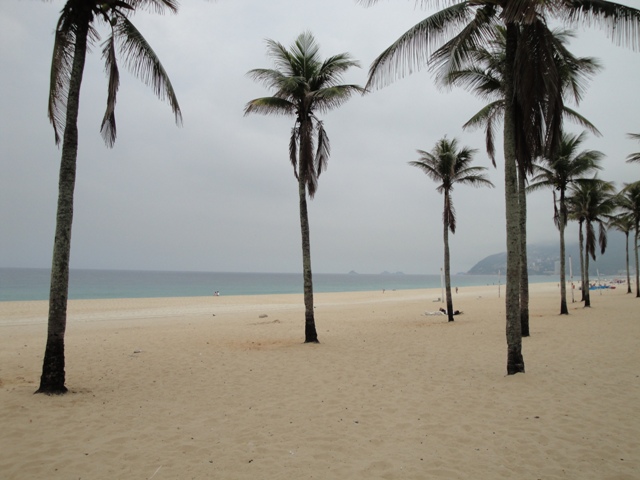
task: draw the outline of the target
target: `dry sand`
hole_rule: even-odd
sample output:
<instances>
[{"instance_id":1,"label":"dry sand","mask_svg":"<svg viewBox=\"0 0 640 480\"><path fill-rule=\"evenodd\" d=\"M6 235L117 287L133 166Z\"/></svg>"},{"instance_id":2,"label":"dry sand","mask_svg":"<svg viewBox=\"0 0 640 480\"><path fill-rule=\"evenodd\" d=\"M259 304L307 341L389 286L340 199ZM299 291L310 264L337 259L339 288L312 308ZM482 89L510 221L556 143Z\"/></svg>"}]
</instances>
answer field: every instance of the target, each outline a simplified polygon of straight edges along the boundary
<instances>
[{"instance_id":1,"label":"dry sand","mask_svg":"<svg viewBox=\"0 0 640 480\"><path fill-rule=\"evenodd\" d=\"M570 316L560 316L557 284L535 284L531 293L531 337L524 339L523 350L527 373L506 377L506 355L504 298L498 298L497 287L464 288L454 297L455 307L465 312L449 325L443 317L423 315L443 305L433 301L441 290L316 294L316 321L321 345L303 344L303 308L301 295L78 301L71 302L67 333L67 383L71 393L54 398L36 394L46 334L46 302L0 302L0 479L570 479L631 480L640 478L640 300L620 289L592 293L592 309L570 302Z\"/></svg>"}]
</instances>

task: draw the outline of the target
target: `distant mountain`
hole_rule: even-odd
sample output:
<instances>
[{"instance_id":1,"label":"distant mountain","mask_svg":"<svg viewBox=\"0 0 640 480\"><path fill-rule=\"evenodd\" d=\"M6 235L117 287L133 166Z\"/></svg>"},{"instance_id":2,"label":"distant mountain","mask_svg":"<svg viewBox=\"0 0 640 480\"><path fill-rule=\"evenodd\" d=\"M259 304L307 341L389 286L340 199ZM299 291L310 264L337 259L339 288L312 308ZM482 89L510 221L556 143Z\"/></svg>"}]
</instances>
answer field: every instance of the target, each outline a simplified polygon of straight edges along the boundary
<instances>
[{"instance_id":1,"label":"distant mountain","mask_svg":"<svg viewBox=\"0 0 640 480\"><path fill-rule=\"evenodd\" d=\"M599 270L601 275L611 275L626 274L626 264L624 244L625 237L622 233L609 231L608 236L608 247L603 256L597 251L596 261L590 260L589 276L595 276ZM559 245L541 245L535 244L527 246L528 264L529 275L559 275ZM472 274L497 275L499 271L504 275L506 271L506 251L486 257L474 265L467 273ZM580 257L578 244L571 244L566 246L566 273L569 277L569 256L572 263L574 278L580 275ZM633 273L633 253L630 249L630 268Z\"/></svg>"}]
</instances>

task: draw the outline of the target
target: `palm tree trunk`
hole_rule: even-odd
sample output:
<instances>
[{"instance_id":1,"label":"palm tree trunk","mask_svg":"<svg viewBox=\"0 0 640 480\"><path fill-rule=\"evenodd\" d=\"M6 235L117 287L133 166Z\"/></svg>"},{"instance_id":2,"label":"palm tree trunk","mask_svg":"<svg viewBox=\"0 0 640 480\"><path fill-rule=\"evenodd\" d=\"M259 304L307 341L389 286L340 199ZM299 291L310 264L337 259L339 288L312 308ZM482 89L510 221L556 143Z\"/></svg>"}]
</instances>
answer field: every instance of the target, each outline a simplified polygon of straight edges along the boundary
<instances>
[{"instance_id":1,"label":"palm tree trunk","mask_svg":"<svg viewBox=\"0 0 640 480\"><path fill-rule=\"evenodd\" d=\"M306 196L306 186L303 175L299 174L299 195L300 217L302 244L303 268L304 297L305 311L305 343L319 343L315 325L314 314L312 273L311 266L310 235Z\"/></svg>"},{"instance_id":2,"label":"palm tree trunk","mask_svg":"<svg viewBox=\"0 0 640 480\"><path fill-rule=\"evenodd\" d=\"M444 209L445 207L444 216L444 230L443 234L444 244L444 272L445 278L446 308L449 322L454 322L452 295L451 291L450 270L450 256L448 238L449 229L448 210L450 208L448 192L444 192Z\"/></svg>"},{"instance_id":3,"label":"palm tree trunk","mask_svg":"<svg viewBox=\"0 0 640 480\"><path fill-rule=\"evenodd\" d=\"M517 182L517 165L515 142L515 117L514 80L513 75L517 37L517 26L510 22L507 26L507 36L505 62L505 106L504 129L505 183L505 204L506 226L507 259L506 286L506 335L508 351L507 360L507 375L524 372L524 362L522 354L522 344L521 325L519 313L519 208Z\"/></svg>"},{"instance_id":4,"label":"palm tree trunk","mask_svg":"<svg viewBox=\"0 0 640 480\"><path fill-rule=\"evenodd\" d=\"M78 145L78 134L77 123L80 93L87 48L86 44L88 31L89 20L79 22L76 34L74 55L69 85L59 178L59 190L51 274L47 339L39 388L35 393L56 394L63 394L67 392L65 384L65 349L64 338L66 330L66 321L69 279L69 269L75 181Z\"/></svg>"},{"instance_id":5,"label":"palm tree trunk","mask_svg":"<svg viewBox=\"0 0 640 480\"><path fill-rule=\"evenodd\" d=\"M589 252L585 250L584 271L584 282L586 287L584 289L584 307L590 307L590 298L589 271L588 273L589 265Z\"/></svg>"},{"instance_id":6,"label":"palm tree trunk","mask_svg":"<svg viewBox=\"0 0 640 480\"><path fill-rule=\"evenodd\" d=\"M635 232L634 250L635 252L635 271L636 293L636 298L640 298L640 284L639 279L640 275L639 262L638 250L639 232L639 225L636 221Z\"/></svg>"},{"instance_id":7,"label":"palm tree trunk","mask_svg":"<svg viewBox=\"0 0 640 480\"><path fill-rule=\"evenodd\" d=\"M520 242L520 316L522 337L530 337L529 322L529 295L528 272L527 241L527 209L525 183L526 175L525 169L521 167L518 173L518 189L520 212L519 228Z\"/></svg>"},{"instance_id":8,"label":"palm tree trunk","mask_svg":"<svg viewBox=\"0 0 640 480\"><path fill-rule=\"evenodd\" d=\"M581 301L585 301L585 284L586 286L585 277L584 254L584 243L583 226L583 222L581 219L579 222L579 249L580 259L581 281Z\"/></svg>"},{"instance_id":9,"label":"palm tree trunk","mask_svg":"<svg viewBox=\"0 0 640 480\"><path fill-rule=\"evenodd\" d=\"M626 263L627 285L627 294L632 293L630 281L630 277L629 256L629 231L625 232L626 238Z\"/></svg>"},{"instance_id":10,"label":"palm tree trunk","mask_svg":"<svg viewBox=\"0 0 640 480\"><path fill-rule=\"evenodd\" d=\"M561 190L560 195L559 231L560 233L560 280L561 300L560 315L568 315L566 284L566 263L565 232L566 220L565 215L564 194L564 190Z\"/></svg>"}]
</instances>

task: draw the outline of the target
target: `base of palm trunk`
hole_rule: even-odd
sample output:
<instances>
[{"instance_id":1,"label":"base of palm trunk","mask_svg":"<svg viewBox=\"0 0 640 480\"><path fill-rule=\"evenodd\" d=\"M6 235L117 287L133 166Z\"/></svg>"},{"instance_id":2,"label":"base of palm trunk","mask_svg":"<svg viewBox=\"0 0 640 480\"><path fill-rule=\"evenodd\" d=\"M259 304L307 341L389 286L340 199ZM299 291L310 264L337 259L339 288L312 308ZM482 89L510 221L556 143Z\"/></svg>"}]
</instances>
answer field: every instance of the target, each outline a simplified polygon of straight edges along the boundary
<instances>
[{"instance_id":1,"label":"base of palm trunk","mask_svg":"<svg viewBox=\"0 0 640 480\"><path fill-rule=\"evenodd\" d=\"M65 386L65 367L64 344L64 340L57 336L54 336L49 338L46 346L39 389L35 393L40 393L48 395L61 395L67 393L68 389Z\"/></svg>"},{"instance_id":2,"label":"base of palm trunk","mask_svg":"<svg viewBox=\"0 0 640 480\"><path fill-rule=\"evenodd\" d=\"M518 373L524 373L525 369L523 357L521 353L513 352L508 352L507 375L512 375Z\"/></svg>"},{"instance_id":3,"label":"base of palm trunk","mask_svg":"<svg viewBox=\"0 0 640 480\"><path fill-rule=\"evenodd\" d=\"M305 326L305 342L303 343L319 343L317 332L315 327L315 323L311 323L307 322Z\"/></svg>"},{"instance_id":4,"label":"base of palm trunk","mask_svg":"<svg viewBox=\"0 0 640 480\"><path fill-rule=\"evenodd\" d=\"M59 387L42 387L42 385L39 389L34 392L34 394L43 394L51 396L56 395L62 395L67 394L68 390L65 386Z\"/></svg>"},{"instance_id":5,"label":"base of palm trunk","mask_svg":"<svg viewBox=\"0 0 640 480\"><path fill-rule=\"evenodd\" d=\"M561 309L560 314L563 315L567 315L569 314L567 305L566 301L561 301Z\"/></svg>"}]
</instances>

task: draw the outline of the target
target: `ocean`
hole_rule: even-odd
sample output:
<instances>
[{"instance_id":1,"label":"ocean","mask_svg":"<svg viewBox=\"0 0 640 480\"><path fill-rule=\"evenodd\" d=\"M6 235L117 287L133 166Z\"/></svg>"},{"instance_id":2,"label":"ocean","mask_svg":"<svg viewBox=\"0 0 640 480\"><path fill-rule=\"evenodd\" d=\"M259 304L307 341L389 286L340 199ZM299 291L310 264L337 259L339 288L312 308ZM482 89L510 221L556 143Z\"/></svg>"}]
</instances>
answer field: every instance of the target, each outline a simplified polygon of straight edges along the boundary
<instances>
[{"instance_id":1,"label":"ocean","mask_svg":"<svg viewBox=\"0 0 640 480\"><path fill-rule=\"evenodd\" d=\"M80 299L182 297L211 296L216 290L222 295L290 294L303 292L303 274L285 273L184 272L155 271L103 270L74 269L70 273L69 299ZM385 274L334 274L318 273L313 276L314 292L335 292L441 288L441 275ZM45 269L0 268L0 301L18 301L47 300L49 293L50 271ZM504 283L504 276L500 279L495 275L452 275L452 287L478 286ZM555 277L545 276L530 277L530 283L555 281Z\"/></svg>"}]
</instances>

